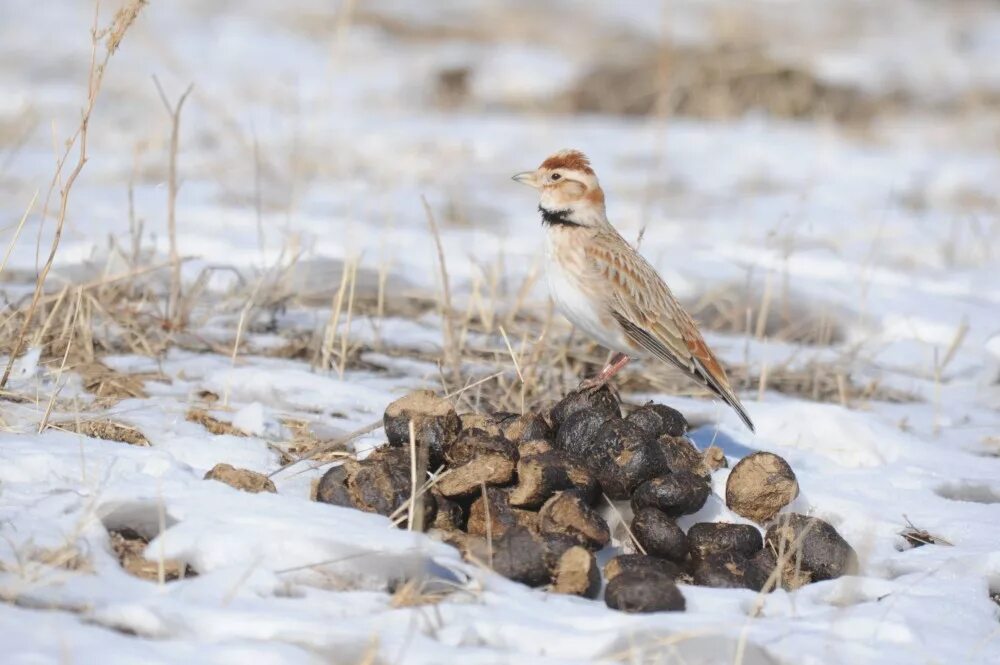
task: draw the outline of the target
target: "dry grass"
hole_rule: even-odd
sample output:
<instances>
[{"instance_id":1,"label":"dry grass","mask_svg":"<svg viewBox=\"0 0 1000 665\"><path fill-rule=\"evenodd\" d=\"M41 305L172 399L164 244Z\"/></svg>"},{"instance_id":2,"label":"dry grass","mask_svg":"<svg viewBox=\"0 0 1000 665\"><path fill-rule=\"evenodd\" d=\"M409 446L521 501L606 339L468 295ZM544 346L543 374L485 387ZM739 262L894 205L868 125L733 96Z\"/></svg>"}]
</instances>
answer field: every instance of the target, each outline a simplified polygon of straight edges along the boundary
<instances>
[{"instance_id":1,"label":"dry grass","mask_svg":"<svg viewBox=\"0 0 1000 665\"><path fill-rule=\"evenodd\" d=\"M706 292L696 301L685 303L690 313L700 322L702 329L714 332L749 336L754 338L810 346L825 347L842 343L846 337L842 324L845 314L838 309L790 293L784 288L777 294L769 281L760 293L737 284L728 284Z\"/></svg>"},{"instance_id":2,"label":"dry grass","mask_svg":"<svg viewBox=\"0 0 1000 665\"><path fill-rule=\"evenodd\" d=\"M434 212L424 201L431 233L438 247L441 293L387 294L385 272L380 272L376 291L365 291L357 259L342 266L338 290L323 299L325 325L315 330L278 330L288 343L260 351L264 355L309 361L318 371L335 371L343 378L348 371L380 369L363 358L369 350L438 364L443 387L463 409L523 412L554 401L582 377L594 373L606 359L604 350L561 327L551 309L526 301L537 274L530 274L511 290L500 287L510 281L500 265L478 277L465 304L453 297ZM41 292L58 240L30 302L18 303L0 315L0 347L14 359L24 348L41 347L44 360L66 359L103 409L126 398L148 398L144 382L166 378L159 374L123 374L102 363L104 355L127 353L160 358L174 348L236 355L253 344L243 333L267 327L278 310L316 307L309 294L294 289L289 274L297 258L254 283L245 283L224 296L204 291L207 274L182 290L174 225L178 178L176 164L178 124L186 92L175 105L166 104L173 120L169 207L171 257L166 263L138 268L142 233L137 224L126 272L103 273L96 279L47 294ZM714 51L707 53L670 47L626 63L613 63L586 74L573 89L553 102L553 109L637 114L662 113L724 118L761 108L773 114L792 117L821 116L854 122L872 117L878 103L895 104L893 99L872 102L850 89L822 84L805 72L770 61L760 53ZM806 346L832 347L845 341L836 312L815 311L766 294L751 296L742 289L727 288L708 294L690 306L706 330ZM913 401L915 397L870 381L860 384L851 378L852 357L760 368L746 363L728 367L734 383L748 389L769 390L807 399L855 405L870 401ZM352 323L366 317L377 329L386 317L418 319L432 313L440 317L441 352L360 343L352 337ZM110 533L111 544L123 567L134 576L162 582L196 574L175 560L146 561L147 540L129 529ZM322 464L348 457L347 445L358 433L335 439L319 436L306 419L283 418L292 438L282 445L282 464L308 458ZM145 436L135 428L108 418L55 422L48 427L135 445L150 445ZM704 393L673 373L655 371L625 373L620 385L625 392ZM409 580L395 589L390 605L400 608L438 604L453 591L428 580ZM198 324L221 311L241 312L233 343L199 338ZM73 546L34 552L32 558L42 565L87 572L90 562ZM779 565L767 586L794 589L809 581L799 568L794 546L792 552L775 552ZM108 54L113 53L144 2L127 4L105 36ZM185 416L213 434L243 436L247 433L195 406ZM444 95L447 104L461 105L468 72L449 73ZM440 477L433 473L394 521L414 520L416 502ZM63 223L71 180L64 184L59 223ZM939 541L914 527L909 536ZM205 391L198 397L213 404L220 396ZM663 62L671 75L664 95ZM158 273L170 269L169 281ZM357 432L371 432L378 422Z\"/></svg>"},{"instance_id":3,"label":"dry grass","mask_svg":"<svg viewBox=\"0 0 1000 665\"><path fill-rule=\"evenodd\" d=\"M43 297L45 284L59 247L67 215L72 189L88 160L88 142L90 118L97 102L108 63L145 4L145 0L132 0L118 12L109 27L98 29L99 5L95 8L94 20L91 32L92 49L88 78L88 92L86 101L81 111L79 125L65 143L64 152L58 157L53 175L43 205L41 220L45 221L53 194L58 188L59 200L55 226L48 256L37 277L33 294L17 329L9 355L9 360L0 379L0 391L6 386L15 361L25 344L27 333L34 321L37 309ZM64 180L63 169L69 164L73 149L77 149L77 158ZM103 54L99 59L98 50L101 40L106 40Z\"/></svg>"},{"instance_id":4,"label":"dry grass","mask_svg":"<svg viewBox=\"0 0 1000 665\"><path fill-rule=\"evenodd\" d=\"M303 419L285 418L281 422L291 433L291 440L283 442L281 446L281 464L287 464L295 460L307 457L318 463L327 463L341 460L351 455L344 444L338 444L329 438L318 436L311 422Z\"/></svg>"},{"instance_id":5,"label":"dry grass","mask_svg":"<svg viewBox=\"0 0 1000 665\"><path fill-rule=\"evenodd\" d=\"M447 585L439 580L423 578L410 579L398 586L393 593L390 600L390 606L394 608L401 608L425 606L438 604L453 594L458 589Z\"/></svg>"},{"instance_id":6,"label":"dry grass","mask_svg":"<svg viewBox=\"0 0 1000 665\"><path fill-rule=\"evenodd\" d=\"M34 582L49 569L55 568L73 572L88 573L93 572L92 562L77 545L68 542L62 546L48 548L30 547L18 552L16 563L0 561L0 572L13 572L26 581Z\"/></svg>"},{"instance_id":7,"label":"dry grass","mask_svg":"<svg viewBox=\"0 0 1000 665\"><path fill-rule=\"evenodd\" d=\"M138 429L127 424L107 419L85 419L50 423L47 428L80 434L88 437L125 443L138 446L150 446L149 442L145 435Z\"/></svg>"},{"instance_id":8,"label":"dry grass","mask_svg":"<svg viewBox=\"0 0 1000 665\"><path fill-rule=\"evenodd\" d=\"M903 403L920 401L919 397L911 393L883 385L875 378L860 384L851 378L850 362L846 360L832 361L810 361L801 366L790 363L767 367L757 370L741 365L730 368L730 375L736 385L747 385L757 387L759 393L770 390L790 396L818 402L838 403L845 406L852 406L874 401L894 403Z\"/></svg>"},{"instance_id":9,"label":"dry grass","mask_svg":"<svg viewBox=\"0 0 1000 665\"><path fill-rule=\"evenodd\" d=\"M941 545L952 546L953 544L940 536L936 536L925 530L917 527L904 515L903 517L907 525L898 533L911 547L919 547L925 545Z\"/></svg>"},{"instance_id":10,"label":"dry grass","mask_svg":"<svg viewBox=\"0 0 1000 665\"><path fill-rule=\"evenodd\" d=\"M123 399L134 398L144 398L148 396L144 388L145 380L152 379L163 380L167 378L158 374L125 374L111 368L99 361L94 361L76 366L72 369L81 377L84 389L99 399L101 404L109 406L114 404Z\"/></svg>"},{"instance_id":11,"label":"dry grass","mask_svg":"<svg viewBox=\"0 0 1000 665\"><path fill-rule=\"evenodd\" d=\"M446 307L443 295L412 292L386 294L384 279L362 278L355 261L341 266L340 285L327 300L326 325L316 329L279 329L273 324L275 311L302 308L315 311L316 298L311 292L294 293L295 260L250 281L246 280L224 295L187 287L187 331L171 330L161 306L170 285L161 271L147 270L125 279L119 274L68 287L40 301L38 323L28 336L31 346L41 347L44 361L58 362L68 352L67 369L79 373L86 389L98 398L96 406L109 406L122 399L146 397L145 381L170 379L159 373L125 374L112 369L100 360L105 354L131 353L160 359L171 348L223 353L230 356L239 351L289 359L310 360L322 371L384 371L368 357L369 352L421 361L441 368L438 378L445 392L453 392L459 410L522 412L548 405L605 363L606 351L565 327L552 310L526 298L539 275L533 271L504 290L498 284L511 282L500 267L474 282L466 302ZM707 329L794 344L804 348L836 345L843 335L832 314L799 306L786 297L749 296L735 289L723 289L704 296L694 307ZM837 361L794 362L768 367L740 363L727 368L735 385L752 390L770 390L812 400L857 405L872 401L912 401L914 397L871 381L858 383L851 378L856 356L845 354ZM443 351L412 348L382 340L361 343L352 337L352 326L380 329L384 320L392 317L441 323ZM623 392L708 395L701 387L659 365L649 365L648 370L623 372L618 385ZM341 457L344 449L316 435L296 415L289 422L293 440L280 447L287 462L323 449L326 462ZM224 312L239 313L240 328L232 332L235 342L206 340L197 333L200 322ZM217 434L247 435L201 408L191 408L186 417ZM254 332L279 333L287 343L254 350ZM13 334L26 312L16 306L0 320L0 329Z\"/></svg>"},{"instance_id":12,"label":"dry grass","mask_svg":"<svg viewBox=\"0 0 1000 665\"><path fill-rule=\"evenodd\" d=\"M664 43L626 57L602 62L580 77L554 104L554 110L631 115L650 115L665 98L670 114L718 120L739 117L750 111L762 111L774 116L793 118L830 118L842 122L867 122L878 112L901 105L905 101L892 95L875 96L853 87L823 81L809 70L791 63L775 60L763 46L718 44L707 46L688 46Z\"/></svg>"},{"instance_id":13,"label":"dry grass","mask_svg":"<svg viewBox=\"0 0 1000 665\"><path fill-rule=\"evenodd\" d=\"M177 243L176 220L176 204L178 189L177 163L179 147L180 120L184 105L193 89L193 84L189 85L174 104L170 103L158 79L154 75L153 80L165 109L171 121L171 127L168 173L167 224L171 273L169 297L167 307L167 321L173 329L183 328L186 323L183 317L184 310L182 305L181 264Z\"/></svg>"},{"instance_id":14,"label":"dry grass","mask_svg":"<svg viewBox=\"0 0 1000 665\"><path fill-rule=\"evenodd\" d=\"M173 581L196 575L195 571L189 566L173 559L153 560L147 560L144 555L150 541L131 529L122 529L109 532L110 543L122 566L126 571L135 576L150 581Z\"/></svg>"},{"instance_id":15,"label":"dry grass","mask_svg":"<svg viewBox=\"0 0 1000 665\"><path fill-rule=\"evenodd\" d=\"M15 303L0 315L0 339L4 340L2 352L14 353L19 348L41 348L44 359L62 357L72 339L72 349L69 357L70 367L81 367L88 377L87 382L99 390L109 390L109 395L138 396L143 387L101 368L98 358L108 353L127 353L157 357L174 342L160 324L161 318L152 300L157 281L149 277L159 266L102 277L85 283L64 287L57 293L43 297L36 303ZM24 330L22 342L18 344L19 330ZM32 319L35 324L29 328L24 325Z\"/></svg>"},{"instance_id":16,"label":"dry grass","mask_svg":"<svg viewBox=\"0 0 1000 665\"><path fill-rule=\"evenodd\" d=\"M231 423L218 419L205 410L195 407L191 407L185 415L185 420L202 425L206 430L215 435L229 435L243 437L249 436L248 433L237 427Z\"/></svg>"},{"instance_id":17,"label":"dry grass","mask_svg":"<svg viewBox=\"0 0 1000 665\"><path fill-rule=\"evenodd\" d=\"M371 274L360 267L358 258L344 262L320 290L302 289L301 250L289 247L275 265L256 276L238 273L239 284L226 294L208 292L206 284L216 268L207 268L193 283L180 285L175 230L180 115L189 90L173 105L159 89L171 122L167 234L171 250L168 260L158 264L140 260L144 254L142 225L135 221L128 249L115 248L106 266L87 282L66 285L56 293L41 294L43 275L31 300L14 304L0 315L0 351L15 357L25 348L42 348L43 363L65 359L67 369L81 375L85 387L104 408L124 398L146 398L145 381L165 378L158 374L122 374L100 362L108 354L134 354L160 359L171 349L224 353L234 359L247 352L308 361L318 371L381 371L381 366L365 358L371 352L425 361L440 368L436 378L461 410L522 412L547 405L603 365L607 353L579 335L570 334L550 308L528 300L540 274L537 266L518 281L508 276L501 257L478 272L463 303L452 292L437 219L447 217L424 202L430 237L436 243L440 289L438 293L416 292L390 284L388 264ZM608 71L594 71L559 101L573 109L588 109L596 96L622 106L609 112L722 116L752 108L763 100L779 115L823 113L854 115L860 102L848 92L831 89L766 59L761 52L722 46L709 53L662 46L633 50L631 63L608 64ZM785 291L755 293L743 286L729 285L706 294L688 306L708 331L804 346L829 347L843 344L842 313L802 302ZM873 400L908 401L914 397L871 382L852 381L853 357L759 368L748 362L728 367L735 384L747 390L769 390L813 400L855 405ZM387 317L440 321L441 351L356 341L351 329L363 321L379 331ZM319 461L339 460L345 453L343 442L316 436L301 418L285 421L293 436L280 447L285 461L316 456ZM619 385L624 392L708 394L698 386L657 365L648 370L625 372ZM295 308L322 312L325 324L317 329L278 329L276 313ZM135 1L117 16L110 32L101 32L109 57L144 3ZM201 324L235 311L240 318L230 341L200 336ZM216 434L247 435L201 408L191 408L186 417ZM125 440L127 433L112 420L87 420L73 430ZM254 350L254 332L280 333L287 343ZM377 16L358 12L352 20L379 23ZM438 39L450 36L399 34L403 39ZM532 29L529 21L503 30Z\"/></svg>"}]
</instances>

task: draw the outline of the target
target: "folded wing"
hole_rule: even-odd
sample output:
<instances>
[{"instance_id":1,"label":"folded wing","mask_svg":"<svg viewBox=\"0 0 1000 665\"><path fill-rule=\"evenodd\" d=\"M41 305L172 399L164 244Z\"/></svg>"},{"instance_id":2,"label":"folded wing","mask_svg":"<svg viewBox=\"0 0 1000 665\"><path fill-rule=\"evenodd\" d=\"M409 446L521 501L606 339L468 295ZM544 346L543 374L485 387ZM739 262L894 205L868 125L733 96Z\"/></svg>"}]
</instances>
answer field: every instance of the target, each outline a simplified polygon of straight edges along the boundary
<instances>
[{"instance_id":1,"label":"folded wing","mask_svg":"<svg viewBox=\"0 0 1000 665\"><path fill-rule=\"evenodd\" d=\"M692 319L676 300L667 286L648 262L615 233L601 233L587 248L587 255L603 289L607 307L628 338L660 360L678 368L690 377L710 389L735 410L750 430L754 430L752 422L730 385L725 372L705 342Z\"/></svg>"}]
</instances>

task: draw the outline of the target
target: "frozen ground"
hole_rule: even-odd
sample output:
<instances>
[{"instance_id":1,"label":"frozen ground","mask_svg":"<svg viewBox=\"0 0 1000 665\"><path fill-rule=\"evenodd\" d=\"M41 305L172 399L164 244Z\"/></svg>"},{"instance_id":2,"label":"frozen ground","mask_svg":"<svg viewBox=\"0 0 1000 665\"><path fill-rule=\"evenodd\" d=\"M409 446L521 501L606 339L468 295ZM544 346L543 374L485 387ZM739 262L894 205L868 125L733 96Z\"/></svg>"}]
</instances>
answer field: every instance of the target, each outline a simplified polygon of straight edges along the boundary
<instances>
[{"instance_id":1,"label":"frozen ground","mask_svg":"<svg viewBox=\"0 0 1000 665\"><path fill-rule=\"evenodd\" d=\"M237 358L230 357L244 302L231 272L217 270L205 297L227 305L199 315L196 332L215 353L174 347L158 357L118 353L101 359L122 374L145 373L144 394L101 410L73 370L59 374L60 357L22 358L0 409L0 630L5 662L554 663L589 660L682 663L1000 663L1000 528L1000 128L999 113L1000 9L979 2L759 2L739 11L722 2L604 3L591 9L564 3L361 3L349 15L317 2L153 2L112 61L93 123L90 162L76 187L50 293L70 279L84 282L128 270L109 245L129 246L128 182L152 263L164 261L168 121L149 76L156 74L171 97L196 84L182 124L179 242L189 284L207 267L236 266L246 279L294 262L294 297L286 309L253 312ZM439 218L457 310L494 284L493 307L507 311L538 264L541 243L533 196L508 178L567 145L589 152L608 194L610 216L630 239L647 225L641 248L687 303L733 289L752 307L790 308L837 323L832 345L804 344L722 327L708 336L721 357L755 377L743 397L759 431L752 437L729 412L702 398L626 393L631 402L655 396L704 424L694 438L722 444L733 463L751 450L772 450L789 460L803 490L794 508L829 520L860 553L860 575L758 598L753 592L685 587L687 613L631 616L607 610L602 603L543 594L464 564L452 548L392 527L385 518L309 502L310 484L321 470L277 474L277 495L249 495L200 478L218 462L272 473L295 420L329 437L367 425L398 394L439 382L440 321L432 315L361 316L339 326L363 352L344 372L312 370L309 360L266 356L292 331L313 331L326 323L344 259L387 276L392 296L438 293L437 257L420 198L423 194ZM824 80L907 94L913 109L877 115L861 129L818 120L788 121L757 113L724 122L553 114L544 103L607 53L667 34L687 44L710 43L737 29L747 29ZM6 1L0 7L0 243L5 249L30 198L51 177L53 142L70 132L85 90L90 3ZM199 575L162 585L122 571L107 534L123 526L149 536L151 556L183 560ZM756 378L813 363L850 372L847 391L819 403ZM55 388L53 423L98 414L141 430L151 445L142 448L53 429L35 434ZM34 280L39 222L36 207L0 276L7 303L22 298ZM445 579L448 592L439 603L406 603L384 587L400 577ZM432 92L440 71L472 63L469 100L445 110ZM221 396L212 413L236 423L252 436L214 435L184 416L209 393ZM898 534L908 521L951 544L908 549ZM914 398L892 403L855 389L871 382ZM692 521L735 518L716 495ZM521 310L544 318L545 294L536 283ZM505 342L491 329L473 342L506 358ZM354 443L359 453L381 442L377 431ZM986 102L941 110L959 97ZM717 496L725 486L725 469L713 478ZM40 232L43 260L52 220Z\"/></svg>"}]
</instances>

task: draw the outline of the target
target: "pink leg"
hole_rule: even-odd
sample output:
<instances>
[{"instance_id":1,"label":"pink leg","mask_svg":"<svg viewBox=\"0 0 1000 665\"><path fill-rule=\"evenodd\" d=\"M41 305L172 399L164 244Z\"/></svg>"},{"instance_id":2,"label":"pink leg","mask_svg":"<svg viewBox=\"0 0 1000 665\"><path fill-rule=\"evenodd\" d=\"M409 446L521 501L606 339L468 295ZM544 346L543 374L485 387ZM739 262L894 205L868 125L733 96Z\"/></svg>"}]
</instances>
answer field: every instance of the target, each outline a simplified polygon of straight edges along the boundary
<instances>
[{"instance_id":1,"label":"pink leg","mask_svg":"<svg viewBox=\"0 0 1000 665\"><path fill-rule=\"evenodd\" d=\"M604 385L619 371L629 363L630 357L622 353L615 353L607 364L596 377L583 381L578 388L583 389L595 389Z\"/></svg>"}]
</instances>

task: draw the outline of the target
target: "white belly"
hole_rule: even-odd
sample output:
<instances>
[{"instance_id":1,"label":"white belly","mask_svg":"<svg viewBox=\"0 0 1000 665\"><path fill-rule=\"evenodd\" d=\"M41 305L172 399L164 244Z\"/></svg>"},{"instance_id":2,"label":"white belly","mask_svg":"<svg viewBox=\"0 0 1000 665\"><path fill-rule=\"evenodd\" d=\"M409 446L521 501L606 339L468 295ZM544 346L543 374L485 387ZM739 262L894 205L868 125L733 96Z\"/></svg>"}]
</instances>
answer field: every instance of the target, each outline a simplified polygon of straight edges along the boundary
<instances>
[{"instance_id":1,"label":"white belly","mask_svg":"<svg viewBox=\"0 0 1000 665\"><path fill-rule=\"evenodd\" d=\"M634 350L627 344L624 334L618 325L600 305L582 289L577 276L566 270L560 261L552 256L550 242L547 264L547 275L550 294L558 310L576 327L603 346L613 351L634 354Z\"/></svg>"}]
</instances>

